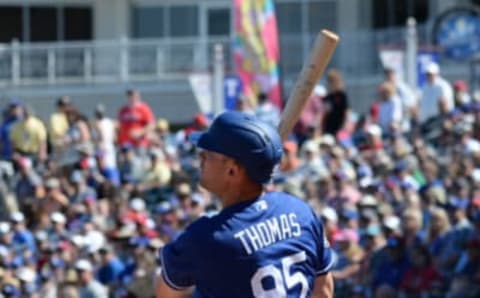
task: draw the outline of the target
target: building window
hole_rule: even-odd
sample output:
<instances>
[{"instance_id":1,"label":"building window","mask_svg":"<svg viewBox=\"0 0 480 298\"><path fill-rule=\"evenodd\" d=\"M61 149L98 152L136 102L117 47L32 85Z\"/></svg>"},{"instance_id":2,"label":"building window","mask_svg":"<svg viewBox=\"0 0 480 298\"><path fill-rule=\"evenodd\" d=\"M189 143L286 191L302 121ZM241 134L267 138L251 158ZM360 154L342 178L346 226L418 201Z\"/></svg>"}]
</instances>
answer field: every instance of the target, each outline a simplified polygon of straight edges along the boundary
<instances>
[{"instance_id":1,"label":"building window","mask_svg":"<svg viewBox=\"0 0 480 298\"><path fill-rule=\"evenodd\" d=\"M165 7L154 7L138 7L134 8L133 13L133 36L137 38L153 38L164 37L166 32L165 27Z\"/></svg>"},{"instance_id":2,"label":"building window","mask_svg":"<svg viewBox=\"0 0 480 298\"><path fill-rule=\"evenodd\" d=\"M64 32L64 40L91 40L93 36L93 30L92 9L87 7L66 7L64 10L64 23L65 27Z\"/></svg>"},{"instance_id":3,"label":"building window","mask_svg":"<svg viewBox=\"0 0 480 298\"><path fill-rule=\"evenodd\" d=\"M301 9L301 5L298 3L278 3L276 6L276 12L279 31L282 34L297 34L302 32L302 26L301 22L302 18Z\"/></svg>"},{"instance_id":4,"label":"building window","mask_svg":"<svg viewBox=\"0 0 480 298\"><path fill-rule=\"evenodd\" d=\"M8 43L15 39L22 41L23 33L22 11L22 7L16 6L0 6L0 42L4 43Z\"/></svg>"},{"instance_id":5,"label":"building window","mask_svg":"<svg viewBox=\"0 0 480 298\"><path fill-rule=\"evenodd\" d=\"M29 9L30 17L30 41L36 42L49 41L55 41L59 39L59 37L57 34L57 26L58 28L57 19L57 7L42 7L34 6Z\"/></svg>"},{"instance_id":6,"label":"building window","mask_svg":"<svg viewBox=\"0 0 480 298\"><path fill-rule=\"evenodd\" d=\"M429 13L429 0L374 0L372 7L374 19L374 28L380 28L402 26L406 25L407 18L412 16L416 19L417 23L423 23L427 21Z\"/></svg>"},{"instance_id":7,"label":"building window","mask_svg":"<svg viewBox=\"0 0 480 298\"><path fill-rule=\"evenodd\" d=\"M199 10L197 6L183 5L185 6L172 6L168 8L169 14L169 30L168 35L172 37L190 37L199 35L199 25L198 27L199 19L198 12Z\"/></svg>"},{"instance_id":8,"label":"building window","mask_svg":"<svg viewBox=\"0 0 480 298\"><path fill-rule=\"evenodd\" d=\"M71 7L55 6L30 6L26 8L18 6L0 6L0 37L0 42L10 42L14 39L21 41L44 42L48 41L69 40L91 40L93 35L93 28L92 9L89 7ZM23 12L24 8L28 14L24 20ZM26 28L23 27L25 21Z\"/></svg>"},{"instance_id":9,"label":"building window","mask_svg":"<svg viewBox=\"0 0 480 298\"><path fill-rule=\"evenodd\" d=\"M312 34L318 33L321 29L325 28L330 30L335 31L337 22L337 17L336 2L330 1L326 1L322 2L314 2L308 3L308 32Z\"/></svg>"},{"instance_id":10,"label":"building window","mask_svg":"<svg viewBox=\"0 0 480 298\"><path fill-rule=\"evenodd\" d=\"M230 36L230 8L209 8L208 11L208 36Z\"/></svg>"}]
</instances>

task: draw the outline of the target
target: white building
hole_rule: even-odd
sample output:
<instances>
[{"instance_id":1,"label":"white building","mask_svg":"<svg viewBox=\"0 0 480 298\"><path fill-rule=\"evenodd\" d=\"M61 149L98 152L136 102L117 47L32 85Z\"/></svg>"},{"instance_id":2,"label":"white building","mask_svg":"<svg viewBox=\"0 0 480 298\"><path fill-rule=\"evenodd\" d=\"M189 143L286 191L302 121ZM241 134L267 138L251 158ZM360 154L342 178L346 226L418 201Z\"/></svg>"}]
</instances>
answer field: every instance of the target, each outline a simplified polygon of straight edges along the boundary
<instances>
[{"instance_id":1,"label":"white building","mask_svg":"<svg viewBox=\"0 0 480 298\"><path fill-rule=\"evenodd\" d=\"M175 122L186 122L197 109L186 76L192 72L207 72L212 68L211 51L215 43L222 43L229 55L230 41L233 35L232 0L0 0L0 42L5 44L0 50L0 83L3 87L3 97L14 95L30 100L40 113L57 97L66 93L81 102L81 108L89 111L99 100L108 101L112 104L112 113L123 101L123 91L126 86L137 85L153 105L158 115L167 117ZM469 0L275 0L280 36L282 60L281 68L287 89L298 73L303 62L310 49L312 38L321 28L328 28L340 33L343 39L331 64L344 71L354 91L366 100L370 100L369 94L362 94L362 88L355 89L355 85L361 86L375 82L379 67L377 47L380 42L402 42L404 37L394 30L383 30L381 35L374 34L373 30L404 25L407 16L414 14L420 25L431 24L434 17L448 8L462 3L471 4ZM227 72L232 70L232 64L227 62Z\"/></svg>"}]
</instances>

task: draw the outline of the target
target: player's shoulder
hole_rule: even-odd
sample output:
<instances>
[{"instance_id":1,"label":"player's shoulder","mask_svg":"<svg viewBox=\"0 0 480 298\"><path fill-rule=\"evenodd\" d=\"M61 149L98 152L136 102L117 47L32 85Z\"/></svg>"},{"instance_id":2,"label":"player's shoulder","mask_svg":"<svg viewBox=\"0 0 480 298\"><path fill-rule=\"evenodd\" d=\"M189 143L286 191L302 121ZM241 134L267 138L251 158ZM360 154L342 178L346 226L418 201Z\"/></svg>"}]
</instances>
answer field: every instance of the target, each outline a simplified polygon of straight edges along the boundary
<instances>
[{"instance_id":1,"label":"player's shoulder","mask_svg":"<svg viewBox=\"0 0 480 298\"><path fill-rule=\"evenodd\" d=\"M266 201L269 205L275 207L275 209L282 211L282 210L299 213L313 214L312 207L302 199L287 193L283 192L279 192L273 191L275 192L267 192L263 195L262 199Z\"/></svg>"}]
</instances>

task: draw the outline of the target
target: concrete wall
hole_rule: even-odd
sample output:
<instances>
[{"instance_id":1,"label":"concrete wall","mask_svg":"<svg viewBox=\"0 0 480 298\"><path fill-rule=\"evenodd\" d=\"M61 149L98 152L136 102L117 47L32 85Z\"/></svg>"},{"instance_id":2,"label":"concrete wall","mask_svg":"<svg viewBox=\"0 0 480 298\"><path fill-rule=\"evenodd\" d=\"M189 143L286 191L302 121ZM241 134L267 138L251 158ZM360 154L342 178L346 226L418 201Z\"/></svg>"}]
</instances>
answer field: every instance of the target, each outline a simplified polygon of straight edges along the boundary
<instances>
[{"instance_id":1,"label":"concrete wall","mask_svg":"<svg viewBox=\"0 0 480 298\"><path fill-rule=\"evenodd\" d=\"M93 2L94 24L94 39L119 39L123 37L128 37L130 32L130 2L127 0L98 0Z\"/></svg>"},{"instance_id":2,"label":"concrete wall","mask_svg":"<svg viewBox=\"0 0 480 298\"><path fill-rule=\"evenodd\" d=\"M95 107L99 104L104 104L108 116L116 118L120 107L126 103L125 91L132 85L111 84L111 85L60 86L44 87L40 88L30 87L4 89L0 94L0 107L5 106L11 97L17 97L23 102L33 107L37 115L46 120L55 108L55 103L57 98L63 95L70 95L74 103L87 117L92 117ZM189 123L199 108L191 92L191 88L186 81L168 81L164 82L157 82L137 84L134 87L140 91L144 100L150 104L156 116L168 119L173 124L182 124Z\"/></svg>"}]
</instances>

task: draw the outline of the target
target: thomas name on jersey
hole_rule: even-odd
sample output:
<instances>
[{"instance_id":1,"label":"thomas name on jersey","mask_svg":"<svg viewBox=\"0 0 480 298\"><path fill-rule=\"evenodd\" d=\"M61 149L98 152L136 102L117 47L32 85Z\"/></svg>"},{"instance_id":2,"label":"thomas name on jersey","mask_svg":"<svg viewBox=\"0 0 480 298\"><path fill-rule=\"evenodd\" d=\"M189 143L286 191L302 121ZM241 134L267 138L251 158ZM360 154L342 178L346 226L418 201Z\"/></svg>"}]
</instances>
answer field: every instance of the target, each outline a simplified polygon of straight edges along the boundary
<instances>
[{"instance_id":1,"label":"thomas name on jersey","mask_svg":"<svg viewBox=\"0 0 480 298\"><path fill-rule=\"evenodd\" d=\"M240 240L247 254L250 255L258 250L277 242L286 239L301 236L301 229L300 225L297 221L296 213L289 213L287 214L283 214L252 225L234 234L235 238Z\"/></svg>"}]
</instances>

